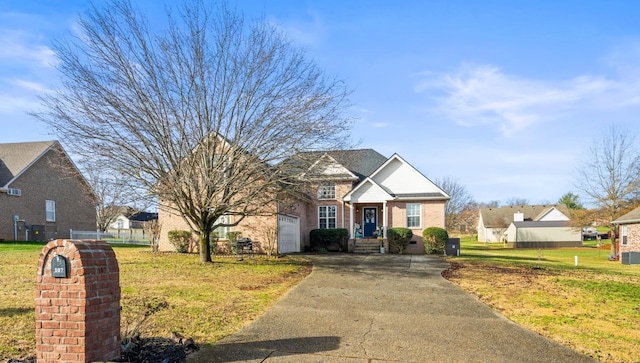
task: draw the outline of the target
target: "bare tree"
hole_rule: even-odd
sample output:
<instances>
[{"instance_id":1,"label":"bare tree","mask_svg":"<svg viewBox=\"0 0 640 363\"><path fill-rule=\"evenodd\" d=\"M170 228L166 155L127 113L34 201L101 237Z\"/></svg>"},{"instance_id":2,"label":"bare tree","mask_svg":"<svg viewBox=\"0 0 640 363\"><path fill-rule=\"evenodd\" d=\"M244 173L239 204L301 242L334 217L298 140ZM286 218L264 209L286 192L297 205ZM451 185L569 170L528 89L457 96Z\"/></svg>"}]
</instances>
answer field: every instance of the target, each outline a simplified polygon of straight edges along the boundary
<instances>
[{"instance_id":1,"label":"bare tree","mask_svg":"<svg viewBox=\"0 0 640 363\"><path fill-rule=\"evenodd\" d=\"M161 231L161 223L157 219L143 222L143 229L149 241L152 252L156 252L158 251L160 235Z\"/></svg>"},{"instance_id":2,"label":"bare tree","mask_svg":"<svg viewBox=\"0 0 640 363\"><path fill-rule=\"evenodd\" d=\"M143 210L144 208L141 203L144 198L136 193L136 189L124 178L118 177L116 173L98 165L82 162L83 173L95 196L96 202L96 216L97 228L101 231L106 231L119 215L128 213L132 207L135 210Z\"/></svg>"},{"instance_id":3,"label":"bare tree","mask_svg":"<svg viewBox=\"0 0 640 363\"><path fill-rule=\"evenodd\" d=\"M640 151L634 137L629 131L612 125L606 133L594 139L586 153L586 161L577 167L577 179L575 183L576 187L592 200L598 211L596 218L611 228L615 227L610 223L629 209L640 188ZM616 252L615 240L612 240L612 253Z\"/></svg>"},{"instance_id":4,"label":"bare tree","mask_svg":"<svg viewBox=\"0 0 640 363\"><path fill-rule=\"evenodd\" d=\"M47 123L79 153L94 153L121 174L156 194L162 207L176 210L199 236L201 262L210 262L210 234L218 227L238 225L246 216L263 214L287 190L294 186L295 163L280 163L305 151L331 149L344 145L352 121L346 113L349 91L341 81L326 77L321 69L300 49L291 44L276 28L265 21L246 24L242 16L220 3L212 8L203 1L195 0L184 5L178 11L168 10L168 22L164 31L153 32L144 16L126 0L112 0L103 8L94 7L79 22L80 36L62 41L55 45L63 86L59 92L41 96L46 111L35 115ZM233 216L232 223L222 222L225 215Z\"/></svg>"},{"instance_id":5,"label":"bare tree","mask_svg":"<svg viewBox=\"0 0 640 363\"><path fill-rule=\"evenodd\" d=\"M528 205L530 204L529 200L525 198L522 198L513 197L509 198L505 201L505 205L508 206Z\"/></svg>"},{"instance_id":6,"label":"bare tree","mask_svg":"<svg viewBox=\"0 0 640 363\"><path fill-rule=\"evenodd\" d=\"M474 203L473 197L471 195L464 186L454 179L449 177L435 180L435 184L444 190L451 198L447 203L445 207L445 221L447 230L454 231L452 230L461 231L461 220L460 216L461 214L469 204Z\"/></svg>"}]
</instances>

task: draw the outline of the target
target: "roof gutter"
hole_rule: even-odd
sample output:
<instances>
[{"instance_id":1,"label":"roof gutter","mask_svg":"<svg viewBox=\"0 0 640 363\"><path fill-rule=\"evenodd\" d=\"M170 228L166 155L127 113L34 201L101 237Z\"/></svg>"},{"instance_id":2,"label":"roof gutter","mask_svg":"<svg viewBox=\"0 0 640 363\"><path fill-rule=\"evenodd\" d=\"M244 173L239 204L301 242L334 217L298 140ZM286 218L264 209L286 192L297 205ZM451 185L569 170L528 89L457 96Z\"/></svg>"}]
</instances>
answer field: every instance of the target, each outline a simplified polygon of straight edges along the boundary
<instances>
[{"instance_id":1,"label":"roof gutter","mask_svg":"<svg viewBox=\"0 0 640 363\"><path fill-rule=\"evenodd\" d=\"M615 224L627 224L636 223L640 223L640 219L631 219L631 220L613 221L610 223Z\"/></svg>"}]
</instances>

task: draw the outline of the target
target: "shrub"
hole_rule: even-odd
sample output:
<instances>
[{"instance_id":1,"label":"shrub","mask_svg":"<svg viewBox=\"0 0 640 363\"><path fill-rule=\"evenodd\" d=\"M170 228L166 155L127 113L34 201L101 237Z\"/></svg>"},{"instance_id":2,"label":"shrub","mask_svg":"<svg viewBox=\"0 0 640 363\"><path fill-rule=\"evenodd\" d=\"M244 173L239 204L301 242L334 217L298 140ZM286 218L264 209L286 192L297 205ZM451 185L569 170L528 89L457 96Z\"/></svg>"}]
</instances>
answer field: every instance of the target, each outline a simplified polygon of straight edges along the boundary
<instances>
[{"instance_id":1,"label":"shrub","mask_svg":"<svg viewBox=\"0 0 640 363\"><path fill-rule=\"evenodd\" d=\"M182 230L172 230L168 232L168 238L170 243L175 247L177 252L184 253L188 252L189 247L191 243L192 235L190 231Z\"/></svg>"},{"instance_id":2,"label":"shrub","mask_svg":"<svg viewBox=\"0 0 640 363\"><path fill-rule=\"evenodd\" d=\"M311 249L315 251L328 250L332 250L343 251L347 250L347 244L349 237L349 233L347 229L343 228L336 228L334 229L315 229L310 231L310 239Z\"/></svg>"},{"instance_id":3,"label":"shrub","mask_svg":"<svg viewBox=\"0 0 640 363\"><path fill-rule=\"evenodd\" d=\"M413 233L410 229L401 227L396 227L387 229L387 237L389 244L390 250L389 252L402 254L413 236Z\"/></svg>"},{"instance_id":4,"label":"shrub","mask_svg":"<svg viewBox=\"0 0 640 363\"><path fill-rule=\"evenodd\" d=\"M444 253L445 247L448 241L449 237L447 232L445 229L437 227L431 227L423 230L423 239L426 253L429 254Z\"/></svg>"}]
</instances>

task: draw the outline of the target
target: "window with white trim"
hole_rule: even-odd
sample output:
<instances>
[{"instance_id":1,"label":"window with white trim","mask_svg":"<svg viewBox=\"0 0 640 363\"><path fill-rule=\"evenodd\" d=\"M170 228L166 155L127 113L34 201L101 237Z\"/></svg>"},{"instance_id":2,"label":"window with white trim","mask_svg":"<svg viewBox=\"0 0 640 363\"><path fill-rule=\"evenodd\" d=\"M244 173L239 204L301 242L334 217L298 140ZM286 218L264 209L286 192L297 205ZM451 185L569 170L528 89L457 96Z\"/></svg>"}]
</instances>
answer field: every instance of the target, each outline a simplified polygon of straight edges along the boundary
<instances>
[{"instance_id":1,"label":"window with white trim","mask_svg":"<svg viewBox=\"0 0 640 363\"><path fill-rule=\"evenodd\" d=\"M50 200L46 200L46 207L45 205L46 211L46 221L49 222L54 222L56 221L55 202L55 201Z\"/></svg>"},{"instance_id":2,"label":"window with white trim","mask_svg":"<svg viewBox=\"0 0 640 363\"><path fill-rule=\"evenodd\" d=\"M627 245L627 225L621 225L621 244L623 245Z\"/></svg>"},{"instance_id":3,"label":"window with white trim","mask_svg":"<svg viewBox=\"0 0 640 363\"><path fill-rule=\"evenodd\" d=\"M406 203L407 228L421 228L421 203Z\"/></svg>"},{"instance_id":4,"label":"window with white trim","mask_svg":"<svg viewBox=\"0 0 640 363\"><path fill-rule=\"evenodd\" d=\"M326 183L321 183L318 188L318 199L335 199L336 197L336 187L335 183L331 182L324 182Z\"/></svg>"},{"instance_id":5,"label":"window with white trim","mask_svg":"<svg viewBox=\"0 0 640 363\"><path fill-rule=\"evenodd\" d=\"M221 240L226 240L227 238L227 233L232 231L232 227L228 226L219 226L212 232L216 232L218 235L218 239ZM222 215L224 216L220 216L216 221L216 224L221 223L226 224L230 224L231 222L231 216L227 215Z\"/></svg>"},{"instance_id":6,"label":"window with white trim","mask_svg":"<svg viewBox=\"0 0 640 363\"><path fill-rule=\"evenodd\" d=\"M336 228L336 206L319 206L318 213L319 220L318 225L318 229Z\"/></svg>"}]
</instances>

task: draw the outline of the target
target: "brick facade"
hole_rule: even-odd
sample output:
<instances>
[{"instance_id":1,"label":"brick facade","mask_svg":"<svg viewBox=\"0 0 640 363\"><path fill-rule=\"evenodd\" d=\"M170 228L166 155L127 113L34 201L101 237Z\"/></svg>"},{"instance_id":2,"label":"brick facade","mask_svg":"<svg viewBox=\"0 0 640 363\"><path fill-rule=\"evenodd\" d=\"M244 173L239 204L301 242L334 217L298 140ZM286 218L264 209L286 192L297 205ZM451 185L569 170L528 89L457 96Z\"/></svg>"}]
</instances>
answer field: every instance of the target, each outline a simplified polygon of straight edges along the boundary
<instances>
[{"instance_id":1,"label":"brick facade","mask_svg":"<svg viewBox=\"0 0 640 363\"><path fill-rule=\"evenodd\" d=\"M405 253L410 254L425 254L424 244L422 238L422 233L424 229L431 227L436 227L445 228L444 211L445 204L441 201L437 201L421 200L423 201L399 202L390 202L387 204L389 220L388 225L389 228L396 227L407 227L406 206L409 203L421 203L421 224L420 228L411 228L413 235L412 241L417 243L406 246Z\"/></svg>"},{"instance_id":2,"label":"brick facade","mask_svg":"<svg viewBox=\"0 0 640 363\"><path fill-rule=\"evenodd\" d=\"M15 181L11 183L11 187L21 190L22 196L12 196L5 193L0 193L0 239L9 240L14 240L14 225L13 216L18 215L21 222L17 222L18 240L32 240L47 241L51 239L69 238L70 229L85 230L96 230L96 211L90 190L66 156L61 150L51 149L21 174ZM55 202L55 221L47 221L45 203L47 199ZM25 225L43 229L27 235Z\"/></svg>"},{"instance_id":3,"label":"brick facade","mask_svg":"<svg viewBox=\"0 0 640 363\"><path fill-rule=\"evenodd\" d=\"M120 299L119 270L115 254L109 245L103 241L83 241L59 239L48 243L42 250L38 263L35 300L36 340L36 355L39 363L56 362L88 362L119 359L121 352L120 337ZM51 262L57 254L63 256L68 260L68 273L66 278L52 277Z\"/></svg>"},{"instance_id":4,"label":"brick facade","mask_svg":"<svg viewBox=\"0 0 640 363\"><path fill-rule=\"evenodd\" d=\"M616 241L619 243L619 253L628 252L640 252L640 224L625 224L619 226L619 234L620 238ZM627 232L627 243L623 244L622 235L622 229L626 226Z\"/></svg>"}]
</instances>

